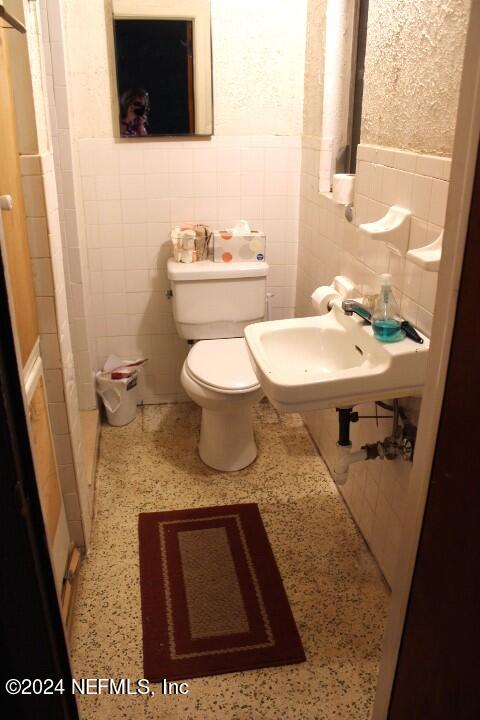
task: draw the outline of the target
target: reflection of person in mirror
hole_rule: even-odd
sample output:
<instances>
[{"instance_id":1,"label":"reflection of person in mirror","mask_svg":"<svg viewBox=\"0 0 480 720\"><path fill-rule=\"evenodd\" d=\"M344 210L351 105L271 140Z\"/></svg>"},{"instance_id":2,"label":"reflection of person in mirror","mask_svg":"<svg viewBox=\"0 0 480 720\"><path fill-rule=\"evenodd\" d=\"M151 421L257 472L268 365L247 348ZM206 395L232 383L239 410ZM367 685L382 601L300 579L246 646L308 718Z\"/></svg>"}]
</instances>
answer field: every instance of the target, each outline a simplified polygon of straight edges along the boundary
<instances>
[{"instance_id":1,"label":"reflection of person in mirror","mask_svg":"<svg viewBox=\"0 0 480 720\"><path fill-rule=\"evenodd\" d=\"M146 136L149 134L148 123L148 115L150 107L149 95L147 91L141 88L132 88L125 91L120 98L120 110L121 132L121 137L129 137Z\"/></svg>"}]
</instances>

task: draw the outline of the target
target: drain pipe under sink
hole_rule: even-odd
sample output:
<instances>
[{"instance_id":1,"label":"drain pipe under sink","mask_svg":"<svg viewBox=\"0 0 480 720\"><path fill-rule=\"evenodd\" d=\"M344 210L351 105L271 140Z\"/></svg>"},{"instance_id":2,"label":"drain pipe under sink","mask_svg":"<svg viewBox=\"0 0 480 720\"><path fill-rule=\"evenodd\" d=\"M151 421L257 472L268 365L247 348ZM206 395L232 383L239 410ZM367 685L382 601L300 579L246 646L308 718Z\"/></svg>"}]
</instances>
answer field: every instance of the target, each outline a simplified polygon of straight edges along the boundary
<instances>
[{"instance_id":1,"label":"drain pipe under sink","mask_svg":"<svg viewBox=\"0 0 480 720\"><path fill-rule=\"evenodd\" d=\"M353 418L358 416L353 414L351 406L346 408L337 408L339 428L339 437L337 445L339 449L339 456L336 461L333 470L334 481L339 485L345 484L348 478L348 471L350 464L358 461L365 460L367 456L367 452L364 448L352 453L352 444L350 440L350 424Z\"/></svg>"},{"instance_id":2,"label":"drain pipe under sink","mask_svg":"<svg viewBox=\"0 0 480 720\"><path fill-rule=\"evenodd\" d=\"M333 467L333 478L337 485L344 485L347 481L349 468L351 464L361 461L379 458L389 460L393 460L400 457L406 460L412 460L416 433L416 429L407 419L399 407L398 400L394 399L392 408L378 401L377 405L394 412L392 417L393 423L392 434L381 441L366 444L357 451L352 452L352 444L350 440L350 422L356 422L361 418L386 418L391 416L367 415L359 416L357 412L353 412L351 407L347 408L337 408L339 424L338 456ZM402 424L398 421L402 415Z\"/></svg>"},{"instance_id":3,"label":"drain pipe under sink","mask_svg":"<svg viewBox=\"0 0 480 720\"><path fill-rule=\"evenodd\" d=\"M346 446L338 445L340 453L340 455L337 459L333 470L334 480L337 485L344 485L348 479L348 472L349 466L353 463L368 459L368 453L367 448L362 448L358 451L352 452L351 448Z\"/></svg>"}]
</instances>

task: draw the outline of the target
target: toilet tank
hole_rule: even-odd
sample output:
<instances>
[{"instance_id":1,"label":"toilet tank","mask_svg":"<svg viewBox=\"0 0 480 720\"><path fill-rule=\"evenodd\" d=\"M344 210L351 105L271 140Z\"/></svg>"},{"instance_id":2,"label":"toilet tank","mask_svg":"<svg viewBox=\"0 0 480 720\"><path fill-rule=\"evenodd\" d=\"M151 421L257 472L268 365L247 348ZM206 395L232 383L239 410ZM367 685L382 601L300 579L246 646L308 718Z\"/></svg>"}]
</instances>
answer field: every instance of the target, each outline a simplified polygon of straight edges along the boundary
<instances>
[{"instance_id":1,"label":"toilet tank","mask_svg":"<svg viewBox=\"0 0 480 720\"><path fill-rule=\"evenodd\" d=\"M269 265L265 262L243 262L221 263L208 260L191 263L178 263L171 257L168 261L167 269L172 291L173 314L178 333L182 337L190 340L241 337L245 326L264 319L265 309L266 279Z\"/></svg>"}]
</instances>

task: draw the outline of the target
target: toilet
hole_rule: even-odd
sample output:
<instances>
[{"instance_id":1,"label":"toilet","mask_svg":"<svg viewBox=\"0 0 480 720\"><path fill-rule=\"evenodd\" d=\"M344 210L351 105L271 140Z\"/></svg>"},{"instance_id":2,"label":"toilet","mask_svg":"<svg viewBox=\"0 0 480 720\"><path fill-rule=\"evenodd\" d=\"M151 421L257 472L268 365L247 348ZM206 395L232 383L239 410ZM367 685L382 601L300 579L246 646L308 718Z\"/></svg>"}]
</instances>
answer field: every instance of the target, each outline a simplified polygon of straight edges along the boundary
<instances>
[{"instance_id":1,"label":"toilet","mask_svg":"<svg viewBox=\"0 0 480 720\"><path fill-rule=\"evenodd\" d=\"M181 383L188 396L202 408L199 454L204 463L219 471L238 471L253 462L257 454L251 414L252 406L262 398L263 391L252 368L243 334L245 325L264 320L266 285L268 265L265 261L247 262L217 263L209 260L192 263L179 263L170 257L167 267L172 292L173 313L178 335L194 343L181 370Z\"/></svg>"}]
</instances>

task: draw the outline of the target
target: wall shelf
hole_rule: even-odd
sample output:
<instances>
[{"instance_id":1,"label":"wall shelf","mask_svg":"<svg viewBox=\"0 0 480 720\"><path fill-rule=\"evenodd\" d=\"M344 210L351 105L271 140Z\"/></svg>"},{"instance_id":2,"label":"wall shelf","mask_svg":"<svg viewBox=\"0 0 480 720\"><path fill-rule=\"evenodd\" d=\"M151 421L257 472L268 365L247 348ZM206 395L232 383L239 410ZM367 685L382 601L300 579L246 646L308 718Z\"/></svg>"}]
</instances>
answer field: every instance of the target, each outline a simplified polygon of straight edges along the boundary
<instances>
[{"instance_id":1,"label":"wall shelf","mask_svg":"<svg viewBox=\"0 0 480 720\"><path fill-rule=\"evenodd\" d=\"M361 233L365 234L373 240L385 242L388 247L394 252L403 256L405 255L407 250L409 237L411 212L399 206L391 206L383 217L373 222L360 224L359 228Z\"/></svg>"},{"instance_id":2,"label":"wall shelf","mask_svg":"<svg viewBox=\"0 0 480 720\"><path fill-rule=\"evenodd\" d=\"M438 271L442 254L443 236L443 230L437 239L433 242L426 246L408 251L407 256L409 260L423 269L429 271Z\"/></svg>"}]
</instances>

